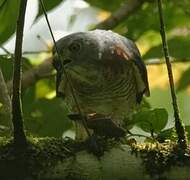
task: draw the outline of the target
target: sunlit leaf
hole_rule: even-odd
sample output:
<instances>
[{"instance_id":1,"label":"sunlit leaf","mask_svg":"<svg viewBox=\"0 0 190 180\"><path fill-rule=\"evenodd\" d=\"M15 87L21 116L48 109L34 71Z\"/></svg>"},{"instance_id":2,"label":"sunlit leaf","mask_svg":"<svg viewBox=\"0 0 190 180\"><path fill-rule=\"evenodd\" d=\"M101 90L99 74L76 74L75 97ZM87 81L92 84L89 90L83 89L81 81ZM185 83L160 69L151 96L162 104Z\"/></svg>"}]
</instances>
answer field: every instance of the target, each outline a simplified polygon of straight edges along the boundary
<instances>
[{"instance_id":1,"label":"sunlit leaf","mask_svg":"<svg viewBox=\"0 0 190 180\"><path fill-rule=\"evenodd\" d=\"M36 83L36 98L43 98L47 96L47 94L48 94L55 90L55 83L54 78L48 78L50 79L45 79L41 80Z\"/></svg>"},{"instance_id":2,"label":"sunlit leaf","mask_svg":"<svg viewBox=\"0 0 190 180\"><path fill-rule=\"evenodd\" d=\"M158 133L166 126L168 119L168 114L166 110L162 108L157 108L157 109L142 111L141 111L134 115L134 120L135 124L143 130L147 132L151 132Z\"/></svg>"},{"instance_id":3,"label":"sunlit leaf","mask_svg":"<svg viewBox=\"0 0 190 180\"><path fill-rule=\"evenodd\" d=\"M19 9L20 0L1 0L0 3L0 23L1 21L0 30L0 44L4 43L15 31L16 27L16 23Z\"/></svg>"}]
</instances>

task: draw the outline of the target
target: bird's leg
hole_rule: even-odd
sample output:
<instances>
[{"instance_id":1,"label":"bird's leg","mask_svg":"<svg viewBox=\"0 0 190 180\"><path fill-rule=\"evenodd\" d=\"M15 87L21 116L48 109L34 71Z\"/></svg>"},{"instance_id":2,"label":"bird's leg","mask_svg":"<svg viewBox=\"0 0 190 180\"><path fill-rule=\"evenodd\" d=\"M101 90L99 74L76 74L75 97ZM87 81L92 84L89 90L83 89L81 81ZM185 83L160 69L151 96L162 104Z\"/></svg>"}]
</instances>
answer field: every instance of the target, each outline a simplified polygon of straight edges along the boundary
<instances>
[{"instance_id":1,"label":"bird's leg","mask_svg":"<svg viewBox=\"0 0 190 180\"><path fill-rule=\"evenodd\" d=\"M99 157L100 156L104 153L103 152L100 146L99 144L98 146L98 140L96 134L92 133L91 132L90 136L87 134L89 133L87 133L85 128L81 122L82 118L86 118L84 119L88 122L88 118L86 117L82 117L81 114L75 113L71 114L68 115L68 116L73 122L74 120L74 122L76 126L76 139L79 141L85 141L87 143L88 147L88 148L90 151L91 152L95 155ZM89 129L90 133L92 130L90 131ZM86 124L88 125L88 123ZM88 128L88 126L86 127Z\"/></svg>"},{"instance_id":2,"label":"bird's leg","mask_svg":"<svg viewBox=\"0 0 190 180\"><path fill-rule=\"evenodd\" d=\"M98 137L94 132L89 138L88 140L87 138L87 144L90 152L91 152L98 157L102 156L104 153L104 151L102 147L100 147L102 146L98 144Z\"/></svg>"}]
</instances>

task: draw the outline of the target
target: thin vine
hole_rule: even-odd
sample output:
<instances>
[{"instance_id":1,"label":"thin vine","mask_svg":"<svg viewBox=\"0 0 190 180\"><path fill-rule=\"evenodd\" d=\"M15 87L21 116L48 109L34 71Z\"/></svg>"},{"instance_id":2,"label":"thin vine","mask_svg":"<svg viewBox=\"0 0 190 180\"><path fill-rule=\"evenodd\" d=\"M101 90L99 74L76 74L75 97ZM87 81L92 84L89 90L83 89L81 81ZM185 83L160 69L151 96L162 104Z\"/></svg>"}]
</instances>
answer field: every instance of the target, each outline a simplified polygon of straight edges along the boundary
<instances>
[{"instance_id":1,"label":"thin vine","mask_svg":"<svg viewBox=\"0 0 190 180\"><path fill-rule=\"evenodd\" d=\"M175 126L176 132L178 136L178 141L179 145L182 149L186 149L187 147L187 140L184 126L183 125L182 121L180 118L179 111L176 94L175 89L173 74L172 70L172 66L170 60L169 52L167 42L166 34L165 30L165 26L163 14L162 5L162 0L158 0L159 19L160 21L160 34L161 34L163 50L167 67L168 72L168 76L169 80L171 94L173 107L174 113L175 122Z\"/></svg>"},{"instance_id":2,"label":"thin vine","mask_svg":"<svg viewBox=\"0 0 190 180\"><path fill-rule=\"evenodd\" d=\"M25 146L27 142L24 130L23 123L22 107L21 98L21 89L22 69L22 51L23 33L24 25L27 0L21 0L20 2L19 17L18 15L16 34L16 39L14 56L13 83L13 87L12 106L12 119L14 131L14 142L16 146L17 147L21 147Z\"/></svg>"}]
</instances>

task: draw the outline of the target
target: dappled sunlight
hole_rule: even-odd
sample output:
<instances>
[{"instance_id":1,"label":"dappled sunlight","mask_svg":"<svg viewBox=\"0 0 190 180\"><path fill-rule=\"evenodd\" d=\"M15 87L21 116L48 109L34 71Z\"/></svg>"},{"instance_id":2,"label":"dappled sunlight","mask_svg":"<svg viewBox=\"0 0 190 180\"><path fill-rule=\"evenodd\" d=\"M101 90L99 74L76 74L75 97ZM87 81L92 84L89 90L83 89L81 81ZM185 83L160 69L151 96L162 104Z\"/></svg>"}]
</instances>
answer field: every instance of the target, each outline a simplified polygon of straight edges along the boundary
<instances>
[{"instance_id":1,"label":"dappled sunlight","mask_svg":"<svg viewBox=\"0 0 190 180\"><path fill-rule=\"evenodd\" d=\"M146 54L150 48L153 48L151 47L156 46L160 44L161 42L161 38L159 33L151 30L149 31L148 31L141 36L136 42L137 45L140 51L142 56ZM162 53L161 51L160 53Z\"/></svg>"},{"instance_id":2,"label":"dappled sunlight","mask_svg":"<svg viewBox=\"0 0 190 180\"><path fill-rule=\"evenodd\" d=\"M45 98L50 99L52 99L56 97L56 91L54 90L50 92L45 95Z\"/></svg>"},{"instance_id":3,"label":"dappled sunlight","mask_svg":"<svg viewBox=\"0 0 190 180\"><path fill-rule=\"evenodd\" d=\"M97 18L99 21L103 21L109 17L110 17L111 13L107 11L102 10L98 12L100 13L97 14Z\"/></svg>"},{"instance_id":4,"label":"dappled sunlight","mask_svg":"<svg viewBox=\"0 0 190 180\"><path fill-rule=\"evenodd\" d=\"M169 86L169 82L168 77L167 68L165 64L161 64L163 65L151 65L147 66L149 82L150 88L156 88L167 89ZM176 85L181 76L183 72L189 68L189 63L173 63L172 66L173 69L174 81Z\"/></svg>"}]
</instances>

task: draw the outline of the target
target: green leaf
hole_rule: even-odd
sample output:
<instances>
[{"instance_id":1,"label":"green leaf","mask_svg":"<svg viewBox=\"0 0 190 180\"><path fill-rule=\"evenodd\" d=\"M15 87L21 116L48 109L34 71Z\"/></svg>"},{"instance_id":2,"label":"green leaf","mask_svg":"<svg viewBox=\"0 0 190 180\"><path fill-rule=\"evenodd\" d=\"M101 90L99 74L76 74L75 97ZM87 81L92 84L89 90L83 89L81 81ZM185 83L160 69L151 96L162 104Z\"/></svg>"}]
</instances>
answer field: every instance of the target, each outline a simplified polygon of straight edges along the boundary
<instances>
[{"instance_id":1,"label":"green leaf","mask_svg":"<svg viewBox=\"0 0 190 180\"><path fill-rule=\"evenodd\" d=\"M181 7L186 14L189 15L190 15L190 8L189 10L190 5L190 1L188 0L179 0L181 1L177 0L173 0L176 2L173 2L177 4L175 5L181 6Z\"/></svg>"},{"instance_id":2,"label":"green leaf","mask_svg":"<svg viewBox=\"0 0 190 180\"><path fill-rule=\"evenodd\" d=\"M52 78L44 79L43 79L39 81L35 84L36 88L36 97L39 98L43 98L47 96L48 94L52 93L55 89L55 84L54 77L50 77Z\"/></svg>"},{"instance_id":3,"label":"green leaf","mask_svg":"<svg viewBox=\"0 0 190 180\"><path fill-rule=\"evenodd\" d=\"M57 6L64 1L62 0L43 0L43 1L46 11L49 11ZM42 8L40 4L40 1L39 3L39 9L38 14L36 18L36 19L42 15L43 13Z\"/></svg>"},{"instance_id":4,"label":"green leaf","mask_svg":"<svg viewBox=\"0 0 190 180\"><path fill-rule=\"evenodd\" d=\"M11 80L12 79L13 71L13 59L12 57L8 57L6 56L0 55L0 65L5 81ZM29 60L28 59L23 57L22 59L23 63L23 71L25 71L31 68L32 66Z\"/></svg>"},{"instance_id":5,"label":"green leaf","mask_svg":"<svg viewBox=\"0 0 190 180\"><path fill-rule=\"evenodd\" d=\"M7 58L6 56L0 56L0 65L5 81L6 81L10 80L12 76L13 66L13 62L11 58Z\"/></svg>"},{"instance_id":6,"label":"green leaf","mask_svg":"<svg viewBox=\"0 0 190 180\"><path fill-rule=\"evenodd\" d=\"M153 31L159 33L160 29L158 14L158 12L157 3L144 3L142 7L131 16L130 16L119 25L126 27L127 25L127 31L126 36L132 38L130 39L136 40L142 36L142 35L148 31ZM168 33L172 32L173 29L183 27L187 27L190 25L189 16L184 12L183 8L172 1L165 1L163 8L166 27L166 32Z\"/></svg>"},{"instance_id":7,"label":"green leaf","mask_svg":"<svg viewBox=\"0 0 190 180\"><path fill-rule=\"evenodd\" d=\"M141 36L147 31L150 30L159 31L158 21L157 14L156 9L157 11L157 7L156 3L145 3L138 11L131 16L130 16L125 20L122 23L123 26L127 26L127 31L126 36L129 37L130 37L130 39L136 40ZM144 18L145 17L147 18Z\"/></svg>"},{"instance_id":8,"label":"green leaf","mask_svg":"<svg viewBox=\"0 0 190 180\"><path fill-rule=\"evenodd\" d=\"M184 72L183 73L180 79L179 80L177 88L177 91L179 91L183 90L189 86L190 84L190 68L189 68Z\"/></svg>"},{"instance_id":9,"label":"green leaf","mask_svg":"<svg viewBox=\"0 0 190 180\"><path fill-rule=\"evenodd\" d=\"M0 23L1 21L0 30L0 44L4 43L15 31L16 27L17 16L18 16L20 0L1 0L0 3Z\"/></svg>"},{"instance_id":10,"label":"green leaf","mask_svg":"<svg viewBox=\"0 0 190 180\"><path fill-rule=\"evenodd\" d=\"M166 110L162 108L158 108L151 110L141 111L134 115L134 119L135 125L136 125L146 132L151 132L158 133L166 126L168 119L168 114Z\"/></svg>"},{"instance_id":11,"label":"green leaf","mask_svg":"<svg viewBox=\"0 0 190 180\"><path fill-rule=\"evenodd\" d=\"M71 120L67 118L68 112L67 107L64 102L63 100L57 98L49 99L41 98L37 99L35 94L36 88L35 86L34 86L29 89L28 89L24 92L23 101L23 106L24 118L25 122L24 122L26 129L28 132L38 136L44 136L61 137L64 131L69 129L70 127L71 129Z\"/></svg>"},{"instance_id":12,"label":"green leaf","mask_svg":"<svg viewBox=\"0 0 190 180\"><path fill-rule=\"evenodd\" d=\"M190 58L190 51L186 50L190 48L190 37L185 37L179 36L168 40L168 44L170 55L171 56L176 58L177 59ZM143 59L160 58L164 57L163 56L162 49L162 44L158 44L160 45L151 48L143 57Z\"/></svg>"}]
</instances>

